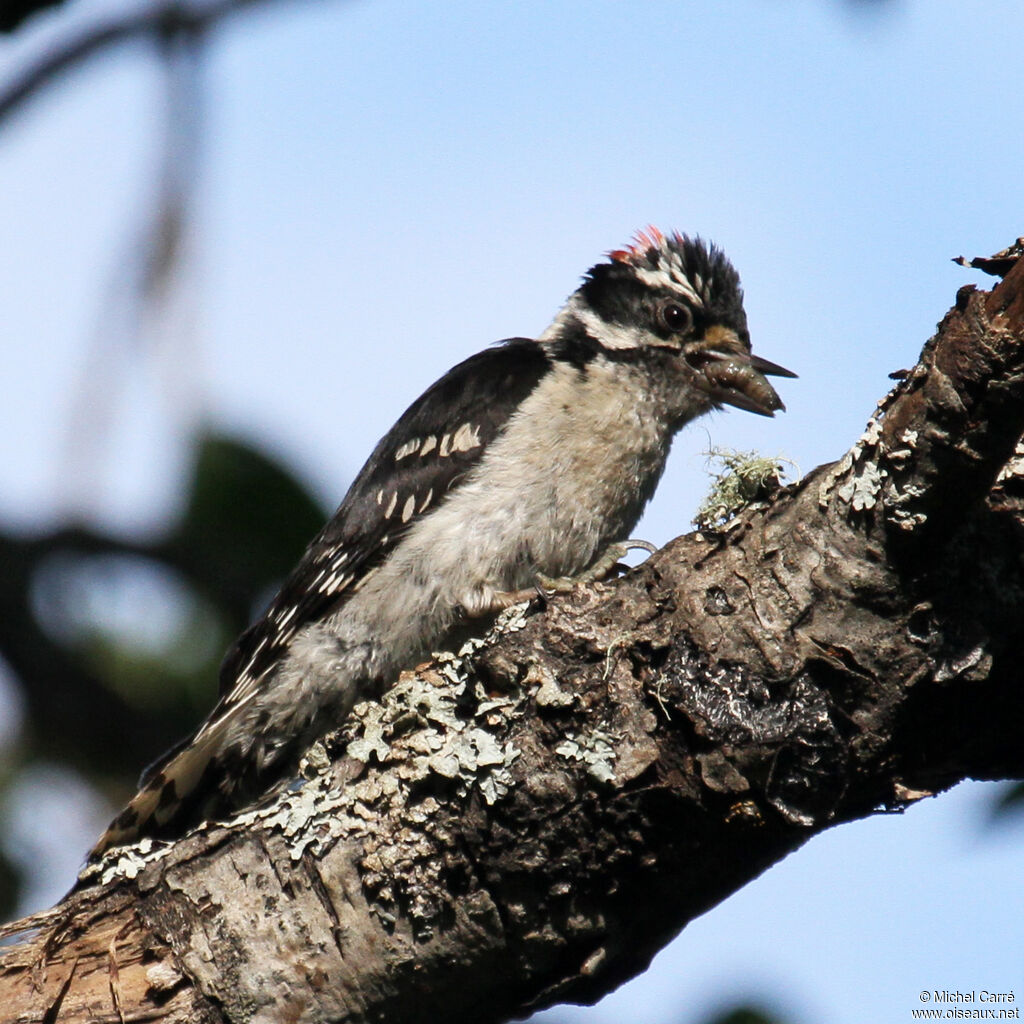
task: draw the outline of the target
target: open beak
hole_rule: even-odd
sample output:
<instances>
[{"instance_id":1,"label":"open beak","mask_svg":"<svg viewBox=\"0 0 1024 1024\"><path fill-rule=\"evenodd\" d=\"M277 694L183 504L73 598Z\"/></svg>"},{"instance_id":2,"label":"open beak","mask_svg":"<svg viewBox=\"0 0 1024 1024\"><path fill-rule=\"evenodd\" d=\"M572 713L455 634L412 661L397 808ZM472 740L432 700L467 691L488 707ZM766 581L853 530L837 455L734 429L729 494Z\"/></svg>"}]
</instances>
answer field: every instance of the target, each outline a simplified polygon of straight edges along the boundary
<instances>
[{"instance_id":1,"label":"open beak","mask_svg":"<svg viewBox=\"0 0 1024 1024\"><path fill-rule=\"evenodd\" d=\"M785 411L784 403L766 378L770 376L795 378L798 374L749 352L732 331L712 330L704 341L686 352L686 359L698 375L698 380L716 402L727 404L761 415L771 417L777 411Z\"/></svg>"}]
</instances>

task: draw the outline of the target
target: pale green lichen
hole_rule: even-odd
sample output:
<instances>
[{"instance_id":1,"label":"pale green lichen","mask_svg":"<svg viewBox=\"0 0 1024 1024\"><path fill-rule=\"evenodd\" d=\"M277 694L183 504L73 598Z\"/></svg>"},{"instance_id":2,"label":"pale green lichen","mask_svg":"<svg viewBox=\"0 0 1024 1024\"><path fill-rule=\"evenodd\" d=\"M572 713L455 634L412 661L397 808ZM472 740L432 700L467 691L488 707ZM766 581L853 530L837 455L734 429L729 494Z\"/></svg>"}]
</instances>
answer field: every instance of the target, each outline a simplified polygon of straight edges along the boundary
<instances>
[{"instance_id":1,"label":"pale green lichen","mask_svg":"<svg viewBox=\"0 0 1024 1024\"><path fill-rule=\"evenodd\" d=\"M912 530L925 521L925 514L909 507L924 492L912 484L898 487L892 475L904 469L912 460L919 435L917 431L907 429L892 438L887 449L882 444L883 419L888 405L897 393L897 388L882 400L861 436L850 450L824 474L818 488L818 501L821 508L826 508L833 493L854 512L866 512L883 503L888 521L903 530Z\"/></svg>"},{"instance_id":2,"label":"pale green lichen","mask_svg":"<svg viewBox=\"0 0 1024 1024\"><path fill-rule=\"evenodd\" d=\"M616 781L615 768L616 752L609 736L596 730L586 736L568 736L555 749L556 753L567 759L582 763L590 775L598 781L608 783Z\"/></svg>"},{"instance_id":3,"label":"pale green lichen","mask_svg":"<svg viewBox=\"0 0 1024 1024\"><path fill-rule=\"evenodd\" d=\"M907 508L908 504L926 493L925 487L921 485L908 484L900 491L893 485L888 495L887 520L892 524L905 531L910 531L926 522L927 518L925 513Z\"/></svg>"},{"instance_id":4,"label":"pale green lichen","mask_svg":"<svg viewBox=\"0 0 1024 1024\"><path fill-rule=\"evenodd\" d=\"M789 461L780 457L765 457L753 451L737 451L711 447L707 453L709 463L718 463L721 468L713 474L713 481L710 492L698 509L693 520L698 529L707 530L718 529L746 508L769 497L784 484L785 464L793 465Z\"/></svg>"},{"instance_id":5,"label":"pale green lichen","mask_svg":"<svg viewBox=\"0 0 1024 1024\"><path fill-rule=\"evenodd\" d=\"M857 512L872 509L878 501L884 479L888 474L873 462L865 462L858 471L837 488L837 496Z\"/></svg>"},{"instance_id":6,"label":"pale green lichen","mask_svg":"<svg viewBox=\"0 0 1024 1024\"><path fill-rule=\"evenodd\" d=\"M157 844L147 836L136 843L116 849L115 854L106 856L98 865L87 865L79 874L79 880L97 880L104 885L116 878L135 879L147 865L159 859L166 848L165 844Z\"/></svg>"},{"instance_id":7,"label":"pale green lichen","mask_svg":"<svg viewBox=\"0 0 1024 1024\"><path fill-rule=\"evenodd\" d=\"M1013 454L999 473L996 479L996 483L1003 483L1007 480L1015 477L1020 478L1024 478L1024 439L1018 442Z\"/></svg>"},{"instance_id":8,"label":"pale green lichen","mask_svg":"<svg viewBox=\"0 0 1024 1024\"><path fill-rule=\"evenodd\" d=\"M348 734L345 757L367 766L362 775L338 785L324 742L315 742L300 763L296 778L271 798L232 817L230 824L242 831L251 823L278 832L288 840L291 859L298 860L307 849L317 854L340 838L372 837L384 815L397 815L406 802L408 786L433 774L450 779L462 795L475 785L487 804L493 803L506 794L513 780L509 767L520 754L511 742L498 738L505 721L499 710L517 704L513 698L488 695L476 684L477 703L471 718L459 713L458 702L467 685L468 659L497 635L519 631L527 624L528 602L505 610L486 637L469 639L457 654L439 653L435 672L407 673L379 700L356 705L341 731ZM81 873L82 880L107 883L117 878L136 878L148 867L172 855L176 844L147 839L115 849L97 865L88 865Z\"/></svg>"},{"instance_id":9,"label":"pale green lichen","mask_svg":"<svg viewBox=\"0 0 1024 1024\"><path fill-rule=\"evenodd\" d=\"M838 481L846 476L856 463L861 461L868 451L874 457L881 434L881 408L887 399L882 402L870 420L861 436L849 451L824 474L818 488L818 503L821 508L826 508L832 492Z\"/></svg>"},{"instance_id":10,"label":"pale green lichen","mask_svg":"<svg viewBox=\"0 0 1024 1024\"><path fill-rule=\"evenodd\" d=\"M538 684L535 694L535 699L539 708L553 710L558 710L568 708L576 701L577 697L573 692L562 689L559 685L557 677L548 669L540 665L535 664L530 666L524 680L525 685Z\"/></svg>"}]
</instances>

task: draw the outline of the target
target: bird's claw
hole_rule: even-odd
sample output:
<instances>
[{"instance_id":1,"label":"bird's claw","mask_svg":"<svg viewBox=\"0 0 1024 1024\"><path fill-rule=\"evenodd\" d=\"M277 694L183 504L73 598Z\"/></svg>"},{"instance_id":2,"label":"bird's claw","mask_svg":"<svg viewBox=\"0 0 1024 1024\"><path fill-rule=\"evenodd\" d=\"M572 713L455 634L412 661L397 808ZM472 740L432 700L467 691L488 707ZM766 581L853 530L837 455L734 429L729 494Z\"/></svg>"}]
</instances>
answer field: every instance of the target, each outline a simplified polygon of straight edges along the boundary
<instances>
[{"instance_id":1,"label":"bird's claw","mask_svg":"<svg viewBox=\"0 0 1024 1024\"><path fill-rule=\"evenodd\" d=\"M534 586L513 591L495 592L488 608L479 610L477 614L492 613L526 601L539 600L544 601L555 595L571 592L576 586L604 580L616 569L623 570L629 567L619 564L630 550L643 550L652 555L658 548L648 541L631 539L610 545L590 567L578 575L553 577L537 572Z\"/></svg>"},{"instance_id":2,"label":"bird's claw","mask_svg":"<svg viewBox=\"0 0 1024 1024\"><path fill-rule=\"evenodd\" d=\"M543 574L537 574L538 586L548 595L569 592L578 585L601 581L607 578L613 571L628 568L620 564L630 550L644 550L652 555L657 549L655 545L644 540L631 539L613 544L606 548L599 559L583 572L575 576L549 577Z\"/></svg>"}]
</instances>

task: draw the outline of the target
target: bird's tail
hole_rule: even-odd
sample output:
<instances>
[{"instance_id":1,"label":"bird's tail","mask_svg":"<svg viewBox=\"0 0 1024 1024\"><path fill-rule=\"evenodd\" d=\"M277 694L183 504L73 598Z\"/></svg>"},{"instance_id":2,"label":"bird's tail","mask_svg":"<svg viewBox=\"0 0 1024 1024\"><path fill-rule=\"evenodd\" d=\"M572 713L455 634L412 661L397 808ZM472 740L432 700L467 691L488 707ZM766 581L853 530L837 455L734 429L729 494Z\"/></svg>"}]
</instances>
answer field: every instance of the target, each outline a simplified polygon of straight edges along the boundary
<instances>
[{"instance_id":1,"label":"bird's tail","mask_svg":"<svg viewBox=\"0 0 1024 1024\"><path fill-rule=\"evenodd\" d=\"M258 680L249 680L224 696L207 719L194 734L176 745L143 773L139 791L110 825L87 856L90 863L98 861L109 848L133 842L145 836L175 838L205 820L230 812L260 790L265 771L274 760L266 757L246 758L238 737L252 734L243 726L261 689Z\"/></svg>"},{"instance_id":2,"label":"bird's tail","mask_svg":"<svg viewBox=\"0 0 1024 1024\"><path fill-rule=\"evenodd\" d=\"M144 774L139 790L103 833L88 855L89 863L98 861L110 848L131 843L145 836L179 835L191 826L229 806L227 796L210 776L223 774L220 762L222 730L204 729L173 749Z\"/></svg>"}]
</instances>

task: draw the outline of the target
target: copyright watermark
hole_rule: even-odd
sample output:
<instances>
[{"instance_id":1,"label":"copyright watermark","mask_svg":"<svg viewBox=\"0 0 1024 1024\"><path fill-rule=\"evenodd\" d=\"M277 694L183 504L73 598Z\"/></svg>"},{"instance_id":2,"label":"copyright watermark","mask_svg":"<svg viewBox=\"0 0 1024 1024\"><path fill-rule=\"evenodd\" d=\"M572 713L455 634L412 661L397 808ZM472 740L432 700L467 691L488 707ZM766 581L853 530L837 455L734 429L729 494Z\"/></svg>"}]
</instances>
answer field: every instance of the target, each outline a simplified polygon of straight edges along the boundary
<instances>
[{"instance_id":1,"label":"copyright watermark","mask_svg":"<svg viewBox=\"0 0 1024 1024\"><path fill-rule=\"evenodd\" d=\"M919 1006L913 1008L910 1015L912 1020L1020 1020L1020 1010L1015 992L1011 989L999 991L985 989L953 990L941 989L922 989L918 995Z\"/></svg>"}]
</instances>

